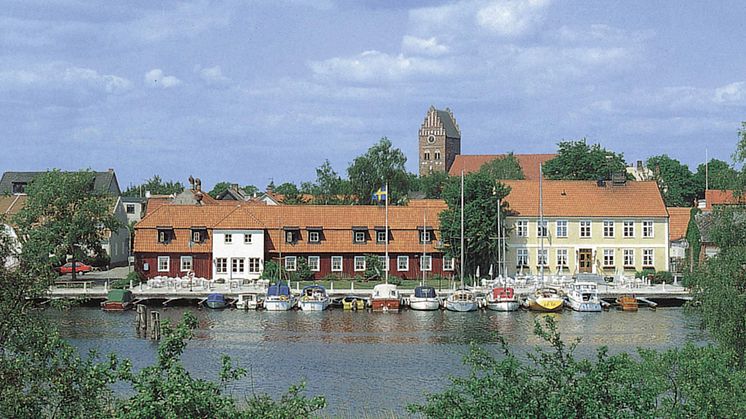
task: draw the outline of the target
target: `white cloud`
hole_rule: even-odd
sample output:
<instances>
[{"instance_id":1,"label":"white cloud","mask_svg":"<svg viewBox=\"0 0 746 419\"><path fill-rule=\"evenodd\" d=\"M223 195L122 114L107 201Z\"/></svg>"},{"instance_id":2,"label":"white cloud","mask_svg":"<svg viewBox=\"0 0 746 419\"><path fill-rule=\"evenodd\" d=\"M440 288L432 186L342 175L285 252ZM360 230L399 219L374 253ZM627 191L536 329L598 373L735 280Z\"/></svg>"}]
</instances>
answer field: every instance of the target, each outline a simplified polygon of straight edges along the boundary
<instances>
[{"instance_id":1,"label":"white cloud","mask_svg":"<svg viewBox=\"0 0 746 419\"><path fill-rule=\"evenodd\" d=\"M70 89L83 91L91 93L96 92L108 94L119 94L129 91L133 84L128 80L119 76L102 74L93 69L71 66L61 63L53 63L29 69L8 70L0 72L0 89L7 90L30 89Z\"/></svg>"},{"instance_id":2,"label":"white cloud","mask_svg":"<svg viewBox=\"0 0 746 419\"><path fill-rule=\"evenodd\" d=\"M230 79L223 75L221 67L218 65L208 68L202 68L199 66L195 67L195 70L203 81L210 85L224 85L230 82Z\"/></svg>"},{"instance_id":3,"label":"white cloud","mask_svg":"<svg viewBox=\"0 0 746 419\"><path fill-rule=\"evenodd\" d=\"M176 86L182 83L179 79L173 76L166 76L161 69L152 69L145 74L144 79L145 84L151 87L156 88L168 88Z\"/></svg>"},{"instance_id":4,"label":"white cloud","mask_svg":"<svg viewBox=\"0 0 746 419\"><path fill-rule=\"evenodd\" d=\"M734 82L724 86L716 88L714 94L714 101L718 103L739 103L743 104L746 100L746 82L740 81L742 82Z\"/></svg>"},{"instance_id":5,"label":"white cloud","mask_svg":"<svg viewBox=\"0 0 746 419\"><path fill-rule=\"evenodd\" d=\"M415 57L407 57L402 54L392 55L377 51L366 51L351 58L337 57L321 61L311 62L310 67L317 76L327 77L355 82L383 82L398 81L408 78L423 75L439 75L446 74L451 71L445 63L441 61Z\"/></svg>"},{"instance_id":6,"label":"white cloud","mask_svg":"<svg viewBox=\"0 0 746 419\"><path fill-rule=\"evenodd\" d=\"M476 21L482 27L502 36L513 37L525 34L531 31L543 21L546 10L551 2L548 0L497 0L479 9L476 15Z\"/></svg>"},{"instance_id":7,"label":"white cloud","mask_svg":"<svg viewBox=\"0 0 746 419\"><path fill-rule=\"evenodd\" d=\"M419 55L439 56L448 52L448 47L439 43L435 37L431 37L427 39L420 38L415 36L405 35L402 41L402 53L409 53Z\"/></svg>"}]
</instances>

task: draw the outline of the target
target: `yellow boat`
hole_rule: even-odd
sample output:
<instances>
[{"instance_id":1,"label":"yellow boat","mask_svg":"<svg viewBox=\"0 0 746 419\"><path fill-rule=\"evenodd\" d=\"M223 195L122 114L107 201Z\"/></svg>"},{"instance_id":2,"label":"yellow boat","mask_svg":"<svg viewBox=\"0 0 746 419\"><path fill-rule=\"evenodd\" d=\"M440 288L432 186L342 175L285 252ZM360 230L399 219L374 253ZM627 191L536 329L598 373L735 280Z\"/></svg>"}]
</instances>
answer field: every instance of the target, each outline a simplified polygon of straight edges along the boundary
<instances>
[{"instance_id":1,"label":"yellow boat","mask_svg":"<svg viewBox=\"0 0 746 419\"><path fill-rule=\"evenodd\" d=\"M365 299L354 295L343 297L342 304L344 310L365 310Z\"/></svg>"},{"instance_id":2,"label":"yellow boat","mask_svg":"<svg viewBox=\"0 0 746 419\"><path fill-rule=\"evenodd\" d=\"M551 287L545 287L538 289L527 297L527 304L529 309L533 311L548 312L555 312L563 310L564 299L561 290Z\"/></svg>"}]
</instances>

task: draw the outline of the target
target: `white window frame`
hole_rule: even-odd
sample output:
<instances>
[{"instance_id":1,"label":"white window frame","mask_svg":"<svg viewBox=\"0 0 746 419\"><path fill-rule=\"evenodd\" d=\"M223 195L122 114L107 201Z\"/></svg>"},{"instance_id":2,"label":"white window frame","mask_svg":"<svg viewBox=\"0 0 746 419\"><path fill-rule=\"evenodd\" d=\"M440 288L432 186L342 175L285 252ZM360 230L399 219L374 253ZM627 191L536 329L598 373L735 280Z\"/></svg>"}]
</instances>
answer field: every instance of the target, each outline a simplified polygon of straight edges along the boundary
<instances>
[{"instance_id":1,"label":"white window frame","mask_svg":"<svg viewBox=\"0 0 746 419\"><path fill-rule=\"evenodd\" d=\"M444 257L443 260L443 271L454 271L455 267L455 262L454 258L450 258Z\"/></svg>"},{"instance_id":2,"label":"white window frame","mask_svg":"<svg viewBox=\"0 0 746 419\"><path fill-rule=\"evenodd\" d=\"M568 221L566 220L557 220L556 223L556 237L561 238L567 238L568 236Z\"/></svg>"},{"instance_id":3,"label":"white window frame","mask_svg":"<svg viewBox=\"0 0 746 419\"><path fill-rule=\"evenodd\" d=\"M634 238L635 236L635 225L634 221L628 220L627 220L623 222L623 237L626 238Z\"/></svg>"},{"instance_id":4,"label":"white window frame","mask_svg":"<svg viewBox=\"0 0 746 419\"><path fill-rule=\"evenodd\" d=\"M357 272L364 272L366 269L366 265L365 256L354 256L354 271Z\"/></svg>"},{"instance_id":5,"label":"white window frame","mask_svg":"<svg viewBox=\"0 0 746 419\"><path fill-rule=\"evenodd\" d=\"M245 271L245 262L244 258L231 258L231 272L235 274L243 274Z\"/></svg>"},{"instance_id":6,"label":"white window frame","mask_svg":"<svg viewBox=\"0 0 746 419\"><path fill-rule=\"evenodd\" d=\"M642 222L642 237L645 238L654 238L654 222L650 220L646 220Z\"/></svg>"},{"instance_id":7,"label":"white window frame","mask_svg":"<svg viewBox=\"0 0 746 419\"><path fill-rule=\"evenodd\" d=\"M569 263L569 254L568 249L557 249L556 252L556 265L559 267L568 267Z\"/></svg>"},{"instance_id":8,"label":"white window frame","mask_svg":"<svg viewBox=\"0 0 746 419\"><path fill-rule=\"evenodd\" d=\"M420 258L420 271L427 272L432 271L432 256L430 255L422 255Z\"/></svg>"},{"instance_id":9,"label":"white window frame","mask_svg":"<svg viewBox=\"0 0 746 419\"><path fill-rule=\"evenodd\" d=\"M548 250L549 249L546 248L542 249L537 249L537 266L542 266L547 267L548 265Z\"/></svg>"},{"instance_id":10,"label":"white window frame","mask_svg":"<svg viewBox=\"0 0 746 419\"><path fill-rule=\"evenodd\" d=\"M320 270L320 256L308 256L308 265L310 270L314 272L319 272Z\"/></svg>"},{"instance_id":11,"label":"white window frame","mask_svg":"<svg viewBox=\"0 0 746 419\"><path fill-rule=\"evenodd\" d=\"M615 236L615 225L614 221L610 220L604 220L603 223L603 237L606 238L614 238Z\"/></svg>"},{"instance_id":12,"label":"white window frame","mask_svg":"<svg viewBox=\"0 0 746 419\"><path fill-rule=\"evenodd\" d=\"M642 252L642 262L643 268L647 268L654 267L655 260L655 256L654 249L647 248L649 249L643 249ZM649 263L645 262L649 259Z\"/></svg>"},{"instance_id":13,"label":"white window frame","mask_svg":"<svg viewBox=\"0 0 746 419\"><path fill-rule=\"evenodd\" d=\"M432 238L431 231L429 230L423 230L425 231L420 231L420 243L427 243L431 242Z\"/></svg>"},{"instance_id":14,"label":"white window frame","mask_svg":"<svg viewBox=\"0 0 746 419\"><path fill-rule=\"evenodd\" d=\"M159 230L158 233L158 242L161 243L166 243L167 239L167 235L165 230Z\"/></svg>"},{"instance_id":15,"label":"white window frame","mask_svg":"<svg viewBox=\"0 0 746 419\"><path fill-rule=\"evenodd\" d=\"M192 242L195 243L200 243L201 241L201 232L199 231L192 231Z\"/></svg>"},{"instance_id":16,"label":"white window frame","mask_svg":"<svg viewBox=\"0 0 746 419\"><path fill-rule=\"evenodd\" d=\"M261 258L254 257L251 257L247 258L247 272L250 273L260 273L261 271Z\"/></svg>"},{"instance_id":17,"label":"white window frame","mask_svg":"<svg viewBox=\"0 0 746 419\"><path fill-rule=\"evenodd\" d=\"M544 219L545 220L537 220L537 237L541 238L542 237L546 238L547 236L548 238L548 220Z\"/></svg>"},{"instance_id":18,"label":"white window frame","mask_svg":"<svg viewBox=\"0 0 746 419\"><path fill-rule=\"evenodd\" d=\"M582 238L592 238L592 221L588 220L580 220L579 223L579 237ZM586 234L584 234L584 230Z\"/></svg>"},{"instance_id":19,"label":"white window frame","mask_svg":"<svg viewBox=\"0 0 746 419\"><path fill-rule=\"evenodd\" d=\"M331 271L334 272L342 272L343 270L343 256L331 256ZM334 266L338 263L338 266Z\"/></svg>"},{"instance_id":20,"label":"white window frame","mask_svg":"<svg viewBox=\"0 0 746 419\"><path fill-rule=\"evenodd\" d=\"M232 244L232 234L228 233L224 234L224 244Z\"/></svg>"},{"instance_id":21,"label":"white window frame","mask_svg":"<svg viewBox=\"0 0 746 419\"><path fill-rule=\"evenodd\" d=\"M397 268L398 272L409 271L409 256L401 255L400 254L397 258Z\"/></svg>"},{"instance_id":22,"label":"white window frame","mask_svg":"<svg viewBox=\"0 0 746 419\"><path fill-rule=\"evenodd\" d=\"M229 273L228 272L228 259L226 258L215 258L216 269L216 273L221 274Z\"/></svg>"},{"instance_id":23,"label":"white window frame","mask_svg":"<svg viewBox=\"0 0 746 419\"><path fill-rule=\"evenodd\" d=\"M528 267L530 262L529 253L527 248L520 248L516 249L516 266L519 267Z\"/></svg>"},{"instance_id":24,"label":"white window frame","mask_svg":"<svg viewBox=\"0 0 746 419\"><path fill-rule=\"evenodd\" d=\"M603 249L603 267L607 267L606 268L615 266L615 250L613 249Z\"/></svg>"},{"instance_id":25,"label":"white window frame","mask_svg":"<svg viewBox=\"0 0 746 419\"><path fill-rule=\"evenodd\" d=\"M386 241L386 231L384 230L382 231L376 231L376 239L377 243L385 243Z\"/></svg>"},{"instance_id":26,"label":"white window frame","mask_svg":"<svg viewBox=\"0 0 746 419\"><path fill-rule=\"evenodd\" d=\"M284 262L285 270L290 272L298 270L297 269L297 257L295 256L286 256Z\"/></svg>"},{"instance_id":27,"label":"white window frame","mask_svg":"<svg viewBox=\"0 0 746 419\"><path fill-rule=\"evenodd\" d=\"M245 233L244 236L244 244L251 244L252 242L252 234L250 233Z\"/></svg>"},{"instance_id":28,"label":"white window frame","mask_svg":"<svg viewBox=\"0 0 746 419\"><path fill-rule=\"evenodd\" d=\"M357 243L364 243L366 242L365 237L365 232L363 231L354 231L354 242Z\"/></svg>"},{"instance_id":29,"label":"white window frame","mask_svg":"<svg viewBox=\"0 0 746 419\"><path fill-rule=\"evenodd\" d=\"M320 236L321 236L319 231L309 231L308 234L308 241L311 243L319 243L320 241Z\"/></svg>"},{"instance_id":30,"label":"white window frame","mask_svg":"<svg viewBox=\"0 0 746 419\"><path fill-rule=\"evenodd\" d=\"M635 266L635 250L633 249L623 249L623 264L625 268L634 268Z\"/></svg>"},{"instance_id":31,"label":"white window frame","mask_svg":"<svg viewBox=\"0 0 746 419\"><path fill-rule=\"evenodd\" d=\"M157 267L158 272L170 272L170 257L168 256L158 256L157 262L158 266ZM165 267L161 267L163 262L165 262Z\"/></svg>"},{"instance_id":32,"label":"white window frame","mask_svg":"<svg viewBox=\"0 0 746 419\"><path fill-rule=\"evenodd\" d=\"M515 225L516 231L516 237L528 237L528 220L518 220Z\"/></svg>"},{"instance_id":33,"label":"white window frame","mask_svg":"<svg viewBox=\"0 0 746 419\"><path fill-rule=\"evenodd\" d=\"M295 236L294 231L290 230L285 232L285 242L288 243L294 243L295 241Z\"/></svg>"},{"instance_id":34,"label":"white window frame","mask_svg":"<svg viewBox=\"0 0 746 419\"><path fill-rule=\"evenodd\" d=\"M189 271L193 270L193 257L191 256L181 256L180 259L180 271L183 272ZM185 263L188 263L188 266L185 266Z\"/></svg>"}]
</instances>

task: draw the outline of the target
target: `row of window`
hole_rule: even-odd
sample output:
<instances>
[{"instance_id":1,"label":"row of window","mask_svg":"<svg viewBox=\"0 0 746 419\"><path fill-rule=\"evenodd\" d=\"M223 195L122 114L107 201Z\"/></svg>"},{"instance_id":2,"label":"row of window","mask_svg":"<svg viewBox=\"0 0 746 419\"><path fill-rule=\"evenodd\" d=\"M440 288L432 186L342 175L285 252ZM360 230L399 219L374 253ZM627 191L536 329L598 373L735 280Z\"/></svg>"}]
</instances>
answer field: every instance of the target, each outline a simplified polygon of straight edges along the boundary
<instances>
[{"instance_id":1,"label":"row of window","mask_svg":"<svg viewBox=\"0 0 746 419\"><path fill-rule=\"evenodd\" d=\"M441 154L440 150L435 150L434 153L434 160L440 160L441 158ZM430 160L431 154L430 156L430 151L425 151L423 156L423 160Z\"/></svg>"},{"instance_id":2,"label":"row of window","mask_svg":"<svg viewBox=\"0 0 746 419\"><path fill-rule=\"evenodd\" d=\"M343 256L331 256L331 272L343 272ZM354 271L358 272L366 270L366 256L354 256L353 261ZM424 255L419 258L421 271L432 271L432 256L428 255ZM291 271L297 270L298 263L297 256L288 256L284 258L284 265L286 270ZM397 271L409 271L409 256L401 255L397 257ZM320 256L308 256L307 261L310 270L316 272L320 271ZM454 263L453 259L443 258L443 270L452 272ZM386 256L378 256L385 270L389 270Z\"/></svg>"},{"instance_id":3,"label":"row of window","mask_svg":"<svg viewBox=\"0 0 746 419\"><path fill-rule=\"evenodd\" d=\"M167 229L158 229L158 243L169 243L175 236L174 229ZM202 243L207 237L207 229L192 229L191 234L191 241L194 243Z\"/></svg>"},{"instance_id":4,"label":"row of window","mask_svg":"<svg viewBox=\"0 0 746 419\"><path fill-rule=\"evenodd\" d=\"M234 274L253 273L261 273L261 258L251 257L248 258L230 258L230 272ZM225 274L229 272L229 258L215 258L216 274Z\"/></svg>"},{"instance_id":5,"label":"row of window","mask_svg":"<svg viewBox=\"0 0 746 419\"><path fill-rule=\"evenodd\" d=\"M530 267L529 250L525 248L520 248L516 250L517 260L516 267ZM612 267L616 266L616 256L615 249L603 249L602 260L604 267ZM635 249L622 249L622 256L623 266L632 268L635 267ZM654 249L642 249L642 266L647 267L654 267ZM556 249L556 266L568 267L568 249ZM537 249L536 254L537 266L548 266L548 249Z\"/></svg>"},{"instance_id":6,"label":"row of window","mask_svg":"<svg viewBox=\"0 0 746 419\"><path fill-rule=\"evenodd\" d=\"M158 256L157 261L158 267L158 272L170 272L170 256ZM183 272L191 271L193 268L193 256L180 256L180 271Z\"/></svg>"},{"instance_id":7,"label":"row of window","mask_svg":"<svg viewBox=\"0 0 746 419\"><path fill-rule=\"evenodd\" d=\"M592 237L591 220L581 220L578 224L580 238L588 238ZM564 238L568 237L568 226L569 224L567 220L558 220L555 222L556 226L555 236L559 238ZM528 220L518 220L515 224L516 237L529 237ZM616 235L616 225L614 221L606 220L603 223L603 238L614 238ZM634 221L623 221L622 226L622 236L625 238L634 238L636 234ZM642 221L642 238L654 238L654 221ZM537 222L537 237L548 237L548 220L541 222Z\"/></svg>"},{"instance_id":8,"label":"row of window","mask_svg":"<svg viewBox=\"0 0 746 419\"><path fill-rule=\"evenodd\" d=\"M234 242L233 239L234 234L228 233L224 235L224 243L227 244L231 244ZM243 243L246 244L251 244L252 242L252 234L248 233L246 234L242 234L243 238ZM237 234L236 234L236 236L242 236Z\"/></svg>"},{"instance_id":9,"label":"row of window","mask_svg":"<svg viewBox=\"0 0 746 419\"><path fill-rule=\"evenodd\" d=\"M368 238L367 230L353 230L353 242L359 244L363 244L367 242ZM299 240L300 230L290 230L285 232L285 239L286 243L294 243ZM312 230L308 232L308 243L319 243L322 238L321 231ZM432 241L433 233L430 229L424 231L420 231L420 243L428 243ZM386 243L387 239L387 234L386 230L376 230L376 243ZM389 231L388 237L389 241L391 238L391 234Z\"/></svg>"}]
</instances>

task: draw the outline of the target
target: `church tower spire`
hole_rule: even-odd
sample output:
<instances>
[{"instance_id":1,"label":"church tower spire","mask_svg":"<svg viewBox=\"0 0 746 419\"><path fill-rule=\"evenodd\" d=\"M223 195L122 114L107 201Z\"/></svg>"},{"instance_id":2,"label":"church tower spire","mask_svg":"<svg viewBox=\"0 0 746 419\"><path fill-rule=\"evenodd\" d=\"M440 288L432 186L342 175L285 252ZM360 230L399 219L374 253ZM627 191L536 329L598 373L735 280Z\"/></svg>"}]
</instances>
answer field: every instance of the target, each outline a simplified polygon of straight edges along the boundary
<instances>
[{"instance_id":1,"label":"church tower spire","mask_svg":"<svg viewBox=\"0 0 746 419\"><path fill-rule=\"evenodd\" d=\"M461 151L461 136L460 129L450 109L440 110L431 105L419 130L419 176L425 176L435 172L448 172L456 157Z\"/></svg>"}]
</instances>

